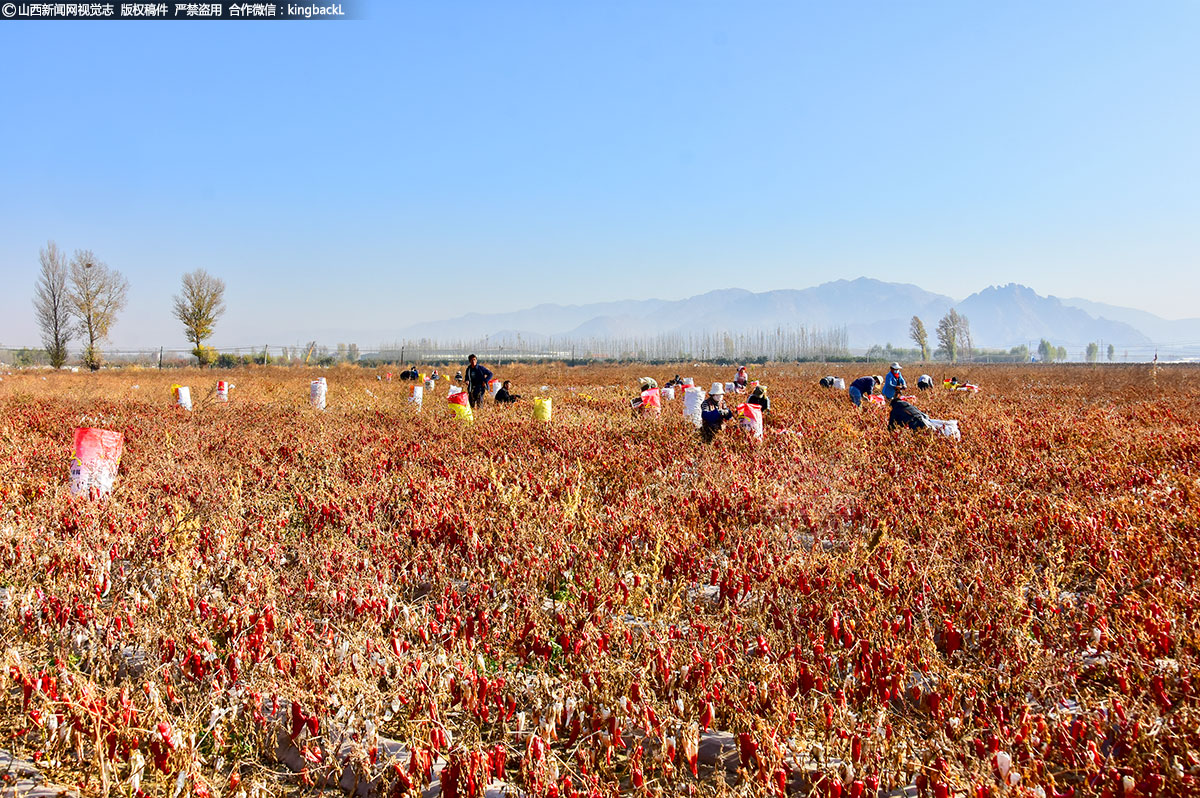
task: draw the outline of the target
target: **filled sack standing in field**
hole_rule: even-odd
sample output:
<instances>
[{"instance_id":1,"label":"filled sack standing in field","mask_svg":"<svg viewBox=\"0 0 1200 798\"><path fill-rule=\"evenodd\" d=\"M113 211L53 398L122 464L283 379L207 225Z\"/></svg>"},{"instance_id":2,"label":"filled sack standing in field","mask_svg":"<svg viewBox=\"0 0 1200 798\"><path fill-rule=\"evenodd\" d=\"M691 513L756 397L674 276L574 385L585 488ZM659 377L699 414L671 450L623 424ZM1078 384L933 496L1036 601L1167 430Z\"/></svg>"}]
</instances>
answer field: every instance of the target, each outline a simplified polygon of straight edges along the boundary
<instances>
[{"instance_id":1,"label":"filled sack standing in field","mask_svg":"<svg viewBox=\"0 0 1200 798\"><path fill-rule=\"evenodd\" d=\"M414 405L419 409L422 407L424 386L420 384L415 384L410 387L409 403Z\"/></svg>"},{"instance_id":2,"label":"filled sack standing in field","mask_svg":"<svg viewBox=\"0 0 1200 798\"><path fill-rule=\"evenodd\" d=\"M436 385L436 381L431 379L425 379L424 382L424 387L426 391L431 392L435 391Z\"/></svg>"},{"instance_id":3,"label":"filled sack standing in field","mask_svg":"<svg viewBox=\"0 0 1200 798\"><path fill-rule=\"evenodd\" d=\"M751 404L747 402L740 405L736 408L736 413L739 419L740 427L757 439L763 438L763 419L762 408L757 405Z\"/></svg>"},{"instance_id":4,"label":"filled sack standing in field","mask_svg":"<svg viewBox=\"0 0 1200 798\"><path fill-rule=\"evenodd\" d=\"M229 400L229 390L230 386L224 379L217 382L216 397L216 401L219 403L227 403Z\"/></svg>"},{"instance_id":5,"label":"filled sack standing in field","mask_svg":"<svg viewBox=\"0 0 1200 798\"><path fill-rule=\"evenodd\" d=\"M702 415L701 406L704 400L705 393L703 389L695 386L688 386L684 392L683 413L684 417L690 421L697 427L702 426Z\"/></svg>"},{"instance_id":6,"label":"filled sack standing in field","mask_svg":"<svg viewBox=\"0 0 1200 798\"><path fill-rule=\"evenodd\" d=\"M448 396L448 403L455 416L467 423L473 423L473 410L470 405L468 394L464 391L458 390Z\"/></svg>"},{"instance_id":7,"label":"filled sack standing in field","mask_svg":"<svg viewBox=\"0 0 1200 798\"><path fill-rule=\"evenodd\" d=\"M659 388L652 388L643 391L641 394L641 402L640 409L643 414L652 415L657 415L661 413L661 400Z\"/></svg>"},{"instance_id":8,"label":"filled sack standing in field","mask_svg":"<svg viewBox=\"0 0 1200 798\"><path fill-rule=\"evenodd\" d=\"M929 418L928 420L931 427L935 432L955 440L961 440L961 435L959 429L957 420L941 420Z\"/></svg>"},{"instance_id":9,"label":"filled sack standing in field","mask_svg":"<svg viewBox=\"0 0 1200 798\"><path fill-rule=\"evenodd\" d=\"M181 386L177 384L171 386L175 405L189 411L192 410L192 403L190 395L190 387L186 386Z\"/></svg>"},{"instance_id":10,"label":"filled sack standing in field","mask_svg":"<svg viewBox=\"0 0 1200 798\"><path fill-rule=\"evenodd\" d=\"M672 401L675 397L675 391L673 387L668 387L660 389L660 396L663 401Z\"/></svg>"},{"instance_id":11,"label":"filled sack standing in field","mask_svg":"<svg viewBox=\"0 0 1200 798\"><path fill-rule=\"evenodd\" d=\"M502 382L498 379L493 379L488 382L488 393L493 400L502 386Z\"/></svg>"},{"instance_id":12,"label":"filled sack standing in field","mask_svg":"<svg viewBox=\"0 0 1200 798\"><path fill-rule=\"evenodd\" d=\"M548 397L534 397L533 402L533 418L538 421L549 423L552 419L552 399Z\"/></svg>"},{"instance_id":13,"label":"filled sack standing in field","mask_svg":"<svg viewBox=\"0 0 1200 798\"><path fill-rule=\"evenodd\" d=\"M834 390L842 391L840 390L846 390L846 384L844 378L838 377L834 378L832 386Z\"/></svg>"},{"instance_id":14,"label":"filled sack standing in field","mask_svg":"<svg viewBox=\"0 0 1200 798\"><path fill-rule=\"evenodd\" d=\"M326 379L323 377L310 382L310 403L316 410L324 410L326 407L327 385Z\"/></svg>"},{"instance_id":15,"label":"filled sack standing in field","mask_svg":"<svg viewBox=\"0 0 1200 798\"><path fill-rule=\"evenodd\" d=\"M686 377L682 379L682 383L685 388L694 386L694 378L690 377Z\"/></svg>"},{"instance_id":16,"label":"filled sack standing in field","mask_svg":"<svg viewBox=\"0 0 1200 798\"><path fill-rule=\"evenodd\" d=\"M724 385L724 390L726 394L733 394L736 389L735 383L731 382L725 382Z\"/></svg>"},{"instance_id":17,"label":"filled sack standing in field","mask_svg":"<svg viewBox=\"0 0 1200 798\"><path fill-rule=\"evenodd\" d=\"M107 495L113 489L123 449L123 435L119 432L94 428L77 428L74 432L74 452L70 469L70 493L77 495L88 494L93 486L100 496Z\"/></svg>"}]
</instances>

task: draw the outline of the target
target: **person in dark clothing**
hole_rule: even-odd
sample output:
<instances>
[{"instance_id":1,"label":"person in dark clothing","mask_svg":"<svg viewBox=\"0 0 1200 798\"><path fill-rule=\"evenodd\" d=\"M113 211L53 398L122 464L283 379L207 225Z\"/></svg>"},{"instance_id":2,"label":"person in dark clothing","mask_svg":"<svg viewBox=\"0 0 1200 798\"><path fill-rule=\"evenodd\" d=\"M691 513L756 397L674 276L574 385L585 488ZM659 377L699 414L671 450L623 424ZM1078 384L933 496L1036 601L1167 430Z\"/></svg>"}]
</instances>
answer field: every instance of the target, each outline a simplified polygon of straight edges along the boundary
<instances>
[{"instance_id":1,"label":"person in dark clothing","mask_svg":"<svg viewBox=\"0 0 1200 798\"><path fill-rule=\"evenodd\" d=\"M731 419L733 415L732 411L724 404L724 385L718 382L713 384L707 397L701 405L701 436L703 441L707 443L712 442L715 437L721 430L724 422Z\"/></svg>"},{"instance_id":2,"label":"person in dark clothing","mask_svg":"<svg viewBox=\"0 0 1200 798\"><path fill-rule=\"evenodd\" d=\"M469 403L472 408L477 406L487 389L488 382L492 379L493 373L485 367L478 364L476 354L470 354L468 360L468 365L466 369L464 378L466 382Z\"/></svg>"},{"instance_id":3,"label":"person in dark clothing","mask_svg":"<svg viewBox=\"0 0 1200 798\"><path fill-rule=\"evenodd\" d=\"M520 395L511 393L511 380L505 380L493 399L497 403L514 403L522 397Z\"/></svg>"},{"instance_id":4,"label":"person in dark clothing","mask_svg":"<svg viewBox=\"0 0 1200 798\"><path fill-rule=\"evenodd\" d=\"M770 412L770 399L767 395L765 386L759 384L751 393L746 403L755 405L761 408L764 416Z\"/></svg>"},{"instance_id":5,"label":"person in dark clothing","mask_svg":"<svg viewBox=\"0 0 1200 798\"><path fill-rule=\"evenodd\" d=\"M922 391L928 390L933 388L934 384L931 376L927 374L924 374L919 377L917 384L918 389Z\"/></svg>"},{"instance_id":6,"label":"person in dark clothing","mask_svg":"<svg viewBox=\"0 0 1200 798\"><path fill-rule=\"evenodd\" d=\"M899 426L915 430L931 428L929 417L912 404L897 397L892 400L888 426L889 431Z\"/></svg>"},{"instance_id":7,"label":"person in dark clothing","mask_svg":"<svg viewBox=\"0 0 1200 798\"><path fill-rule=\"evenodd\" d=\"M824 388L832 388L834 384L834 377L830 376L824 376L819 382L820 386Z\"/></svg>"},{"instance_id":8,"label":"person in dark clothing","mask_svg":"<svg viewBox=\"0 0 1200 798\"><path fill-rule=\"evenodd\" d=\"M882 378L878 376L864 376L853 381L848 388L848 392L850 399L856 407L861 407L862 397L871 395L874 391L874 387L882 382Z\"/></svg>"},{"instance_id":9,"label":"person in dark clothing","mask_svg":"<svg viewBox=\"0 0 1200 798\"><path fill-rule=\"evenodd\" d=\"M668 388L672 388L684 385L680 375L676 374L674 378L667 382L664 387Z\"/></svg>"}]
</instances>

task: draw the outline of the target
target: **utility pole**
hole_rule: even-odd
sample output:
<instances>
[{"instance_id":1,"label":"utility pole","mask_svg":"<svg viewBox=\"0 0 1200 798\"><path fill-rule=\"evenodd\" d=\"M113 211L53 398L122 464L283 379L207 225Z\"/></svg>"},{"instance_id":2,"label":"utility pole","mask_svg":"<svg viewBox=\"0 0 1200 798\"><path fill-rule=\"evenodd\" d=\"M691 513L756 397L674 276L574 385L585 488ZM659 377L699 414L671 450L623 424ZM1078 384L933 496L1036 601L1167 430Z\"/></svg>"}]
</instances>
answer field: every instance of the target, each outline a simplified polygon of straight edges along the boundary
<instances>
[{"instance_id":1,"label":"utility pole","mask_svg":"<svg viewBox=\"0 0 1200 798\"><path fill-rule=\"evenodd\" d=\"M160 346L160 352L158 360L158 369L161 370L163 361L163 348L164 347Z\"/></svg>"}]
</instances>

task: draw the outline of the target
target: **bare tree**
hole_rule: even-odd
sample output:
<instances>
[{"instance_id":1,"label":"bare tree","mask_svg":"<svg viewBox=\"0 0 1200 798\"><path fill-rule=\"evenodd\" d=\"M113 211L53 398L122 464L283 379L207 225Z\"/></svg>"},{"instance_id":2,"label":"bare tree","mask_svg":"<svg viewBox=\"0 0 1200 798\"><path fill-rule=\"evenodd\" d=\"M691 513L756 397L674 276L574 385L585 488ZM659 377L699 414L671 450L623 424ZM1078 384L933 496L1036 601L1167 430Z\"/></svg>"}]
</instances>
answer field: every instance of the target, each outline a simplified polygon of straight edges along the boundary
<instances>
[{"instance_id":1,"label":"bare tree","mask_svg":"<svg viewBox=\"0 0 1200 798\"><path fill-rule=\"evenodd\" d=\"M102 363L102 354L98 345L106 339L117 314L126 306L129 282L119 273L98 260L90 250L77 250L70 263L69 288L69 299L70 309L78 324L78 332L85 342L83 357L85 365L92 370L98 370Z\"/></svg>"},{"instance_id":2,"label":"bare tree","mask_svg":"<svg viewBox=\"0 0 1200 798\"><path fill-rule=\"evenodd\" d=\"M211 336L215 323L225 311L224 297L225 285L223 281L210 275L201 268L182 276L182 293L174 297L174 316L184 324L187 340L195 344L193 351L201 366L209 365L214 350L203 346L203 341Z\"/></svg>"},{"instance_id":3,"label":"bare tree","mask_svg":"<svg viewBox=\"0 0 1200 798\"><path fill-rule=\"evenodd\" d=\"M922 321L918 316L914 315L911 320L910 325L910 338L920 347L922 361L926 361L929 359L927 331Z\"/></svg>"},{"instance_id":4,"label":"bare tree","mask_svg":"<svg viewBox=\"0 0 1200 798\"><path fill-rule=\"evenodd\" d=\"M956 319L956 336L957 353L959 357L964 357L968 358L972 355L973 344L968 317L963 314L959 314L955 311Z\"/></svg>"},{"instance_id":5,"label":"bare tree","mask_svg":"<svg viewBox=\"0 0 1200 798\"><path fill-rule=\"evenodd\" d=\"M68 356L68 347L73 334L67 287L68 264L65 255L59 250L54 242L50 240L45 248L39 251L40 273L35 289L34 306L43 344L53 368L59 369L66 363Z\"/></svg>"},{"instance_id":6,"label":"bare tree","mask_svg":"<svg viewBox=\"0 0 1200 798\"><path fill-rule=\"evenodd\" d=\"M959 320L959 315L952 307L947 314L939 321L935 331L941 350L945 352L950 362L956 362L958 353L958 337L960 325Z\"/></svg>"}]
</instances>

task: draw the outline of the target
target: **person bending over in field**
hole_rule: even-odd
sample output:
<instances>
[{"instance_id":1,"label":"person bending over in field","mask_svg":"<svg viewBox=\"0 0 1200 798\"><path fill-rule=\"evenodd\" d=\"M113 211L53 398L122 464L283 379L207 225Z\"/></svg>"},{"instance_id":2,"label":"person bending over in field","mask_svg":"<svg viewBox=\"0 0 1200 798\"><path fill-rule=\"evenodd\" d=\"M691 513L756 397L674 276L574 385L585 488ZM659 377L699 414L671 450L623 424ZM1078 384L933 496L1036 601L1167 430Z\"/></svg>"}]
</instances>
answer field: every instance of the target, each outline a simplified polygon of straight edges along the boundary
<instances>
[{"instance_id":1,"label":"person bending over in field","mask_svg":"<svg viewBox=\"0 0 1200 798\"><path fill-rule=\"evenodd\" d=\"M729 420L733 417L733 413L726 405L724 401L724 384L714 381L706 398L701 405L701 439L707 443L712 442L716 435L720 433L725 421Z\"/></svg>"},{"instance_id":2,"label":"person bending over in field","mask_svg":"<svg viewBox=\"0 0 1200 798\"><path fill-rule=\"evenodd\" d=\"M928 390L933 388L934 384L931 376L927 374L924 374L919 377L917 384L918 389L922 391Z\"/></svg>"},{"instance_id":3,"label":"person bending over in field","mask_svg":"<svg viewBox=\"0 0 1200 798\"><path fill-rule=\"evenodd\" d=\"M770 400L766 392L766 387L760 384L753 390L746 403L755 405L761 408L764 416L770 412Z\"/></svg>"},{"instance_id":4,"label":"person bending over in field","mask_svg":"<svg viewBox=\"0 0 1200 798\"><path fill-rule=\"evenodd\" d=\"M897 427L906 427L913 430L927 429L932 428L929 417L910 403L896 396L891 402L891 411L889 417L888 427L889 431L893 430Z\"/></svg>"},{"instance_id":5,"label":"person bending over in field","mask_svg":"<svg viewBox=\"0 0 1200 798\"><path fill-rule=\"evenodd\" d=\"M470 354L468 360L465 376L467 387L469 404L472 408L476 407L486 391L488 382L492 379L493 373L485 367L478 364L476 354Z\"/></svg>"},{"instance_id":6,"label":"person bending over in field","mask_svg":"<svg viewBox=\"0 0 1200 798\"><path fill-rule=\"evenodd\" d=\"M864 376L852 381L847 390L850 399L856 407L861 407L862 400L863 396L869 396L873 393L875 386L880 384L884 380L879 376Z\"/></svg>"},{"instance_id":7,"label":"person bending over in field","mask_svg":"<svg viewBox=\"0 0 1200 798\"><path fill-rule=\"evenodd\" d=\"M512 385L511 380L505 380L493 399L497 403L514 403L522 397L518 394L511 393L511 389Z\"/></svg>"}]
</instances>

